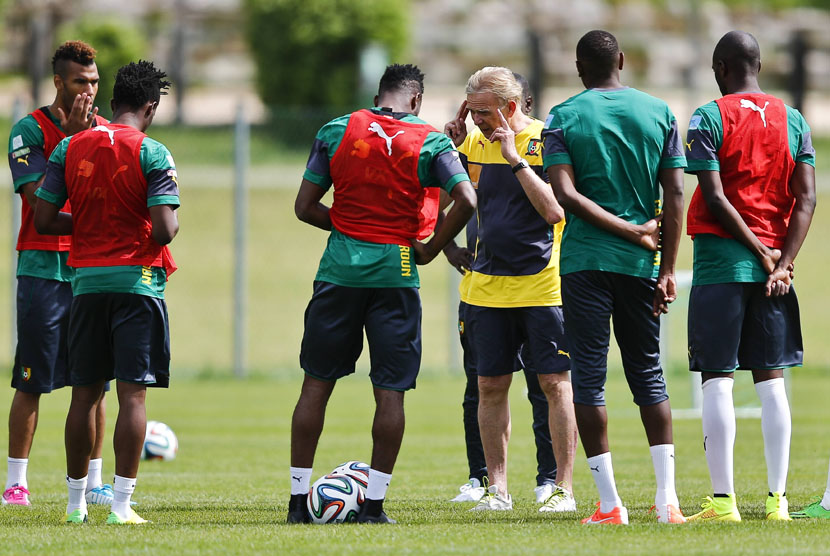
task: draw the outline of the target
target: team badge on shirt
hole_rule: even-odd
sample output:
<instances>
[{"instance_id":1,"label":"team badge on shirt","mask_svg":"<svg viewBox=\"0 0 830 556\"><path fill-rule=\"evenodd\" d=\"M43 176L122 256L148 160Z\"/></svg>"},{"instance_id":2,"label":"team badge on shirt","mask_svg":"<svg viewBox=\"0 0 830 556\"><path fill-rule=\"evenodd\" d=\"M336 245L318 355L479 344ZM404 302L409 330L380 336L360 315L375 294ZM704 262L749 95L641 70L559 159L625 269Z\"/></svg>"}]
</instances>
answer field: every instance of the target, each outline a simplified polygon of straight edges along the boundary
<instances>
[{"instance_id":1,"label":"team badge on shirt","mask_svg":"<svg viewBox=\"0 0 830 556\"><path fill-rule=\"evenodd\" d=\"M535 156L541 153L542 143L541 139L536 138L532 138L529 142L525 156Z\"/></svg>"},{"instance_id":2,"label":"team badge on shirt","mask_svg":"<svg viewBox=\"0 0 830 556\"><path fill-rule=\"evenodd\" d=\"M32 370L30 367L26 367L22 366L21 369L21 377L24 382L28 382L30 379L32 375Z\"/></svg>"}]
</instances>

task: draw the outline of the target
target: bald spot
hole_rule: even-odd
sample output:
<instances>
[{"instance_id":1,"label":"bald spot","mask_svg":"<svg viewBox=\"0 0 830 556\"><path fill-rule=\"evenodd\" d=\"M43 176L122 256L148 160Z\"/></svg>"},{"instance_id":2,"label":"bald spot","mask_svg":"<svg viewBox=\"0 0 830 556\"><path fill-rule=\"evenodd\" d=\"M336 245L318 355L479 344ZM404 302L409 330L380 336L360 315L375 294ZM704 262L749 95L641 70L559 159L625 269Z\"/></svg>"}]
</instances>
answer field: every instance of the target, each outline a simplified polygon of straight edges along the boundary
<instances>
[{"instance_id":1,"label":"bald spot","mask_svg":"<svg viewBox=\"0 0 830 556\"><path fill-rule=\"evenodd\" d=\"M748 74L757 74L760 69L760 48L757 41L751 34L741 31L731 31L722 37L716 46L713 55L713 62L721 61L730 69L734 71L742 71Z\"/></svg>"}]
</instances>

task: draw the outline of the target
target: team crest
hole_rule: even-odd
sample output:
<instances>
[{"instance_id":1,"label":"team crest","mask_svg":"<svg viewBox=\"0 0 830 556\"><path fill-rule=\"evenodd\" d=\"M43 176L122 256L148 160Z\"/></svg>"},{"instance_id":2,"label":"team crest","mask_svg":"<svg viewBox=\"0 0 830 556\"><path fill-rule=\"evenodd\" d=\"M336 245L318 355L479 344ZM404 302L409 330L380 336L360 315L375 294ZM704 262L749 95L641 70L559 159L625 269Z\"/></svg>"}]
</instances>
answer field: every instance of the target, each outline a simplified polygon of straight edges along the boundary
<instances>
[{"instance_id":1,"label":"team crest","mask_svg":"<svg viewBox=\"0 0 830 556\"><path fill-rule=\"evenodd\" d=\"M32 375L32 369L29 367L21 367L21 377L24 382L28 382L30 379Z\"/></svg>"},{"instance_id":2,"label":"team crest","mask_svg":"<svg viewBox=\"0 0 830 556\"><path fill-rule=\"evenodd\" d=\"M525 156L535 156L540 154L541 152L542 143L541 139L536 138L532 138L529 142Z\"/></svg>"},{"instance_id":3,"label":"team crest","mask_svg":"<svg viewBox=\"0 0 830 556\"><path fill-rule=\"evenodd\" d=\"M463 320L459 320L458 323L458 330L460 335L463 335L464 333L465 328L465 324Z\"/></svg>"}]
</instances>

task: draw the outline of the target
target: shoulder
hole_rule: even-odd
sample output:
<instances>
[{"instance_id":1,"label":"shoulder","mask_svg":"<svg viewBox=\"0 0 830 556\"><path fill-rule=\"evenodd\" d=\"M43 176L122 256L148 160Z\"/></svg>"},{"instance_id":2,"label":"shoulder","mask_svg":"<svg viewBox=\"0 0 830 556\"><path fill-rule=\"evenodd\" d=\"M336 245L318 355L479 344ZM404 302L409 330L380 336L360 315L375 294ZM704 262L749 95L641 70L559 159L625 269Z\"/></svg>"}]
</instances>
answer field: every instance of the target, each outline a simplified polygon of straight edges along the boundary
<instances>
[{"instance_id":1,"label":"shoulder","mask_svg":"<svg viewBox=\"0 0 830 556\"><path fill-rule=\"evenodd\" d=\"M804 131L810 131L810 128L806 120L802 114L795 108L785 104L785 106L787 113L788 123L791 125Z\"/></svg>"},{"instance_id":2,"label":"shoulder","mask_svg":"<svg viewBox=\"0 0 830 556\"><path fill-rule=\"evenodd\" d=\"M170 168L175 169L175 164L172 156L168 148L163 144L147 136L142 138L141 147L141 161L143 166L155 168Z\"/></svg>"},{"instance_id":3,"label":"shoulder","mask_svg":"<svg viewBox=\"0 0 830 556\"><path fill-rule=\"evenodd\" d=\"M333 136L342 136L346 129L353 114L347 114L334 119L323 125L318 132L317 138L325 142Z\"/></svg>"},{"instance_id":4,"label":"shoulder","mask_svg":"<svg viewBox=\"0 0 830 556\"><path fill-rule=\"evenodd\" d=\"M697 108L693 113L690 119L688 129L693 130L701 128L704 129L710 129L713 124L719 126L722 118L719 107L716 101L713 100Z\"/></svg>"},{"instance_id":5,"label":"shoulder","mask_svg":"<svg viewBox=\"0 0 830 556\"><path fill-rule=\"evenodd\" d=\"M39 146L43 146L44 136L39 124L31 113L14 124L10 133L10 145L12 151L23 147Z\"/></svg>"}]
</instances>

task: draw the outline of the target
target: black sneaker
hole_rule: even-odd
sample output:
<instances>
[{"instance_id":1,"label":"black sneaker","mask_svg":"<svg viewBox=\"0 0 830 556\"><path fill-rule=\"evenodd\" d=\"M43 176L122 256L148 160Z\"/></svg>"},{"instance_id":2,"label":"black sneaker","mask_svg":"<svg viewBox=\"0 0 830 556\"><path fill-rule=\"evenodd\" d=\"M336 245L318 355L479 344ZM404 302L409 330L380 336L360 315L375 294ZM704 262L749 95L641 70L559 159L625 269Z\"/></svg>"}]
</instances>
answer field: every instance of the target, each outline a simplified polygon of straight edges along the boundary
<instances>
[{"instance_id":1,"label":"black sneaker","mask_svg":"<svg viewBox=\"0 0 830 556\"><path fill-rule=\"evenodd\" d=\"M357 518L357 523L383 523L396 524L396 521L388 517L386 513L381 508L380 515L370 515L367 510L368 506L364 504L361 508Z\"/></svg>"},{"instance_id":2,"label":"black sneaker","mask_svg":"<svg viewBox=\"0 0 830 556\"><path fill-rule=\"evenodd\" d=\"M287 518L286 522L290 524L303 523L310 523L311 521L307 508L307 494L299 494L297 495L291 495L289 502Z\"/></svg>"}]
</instances>

